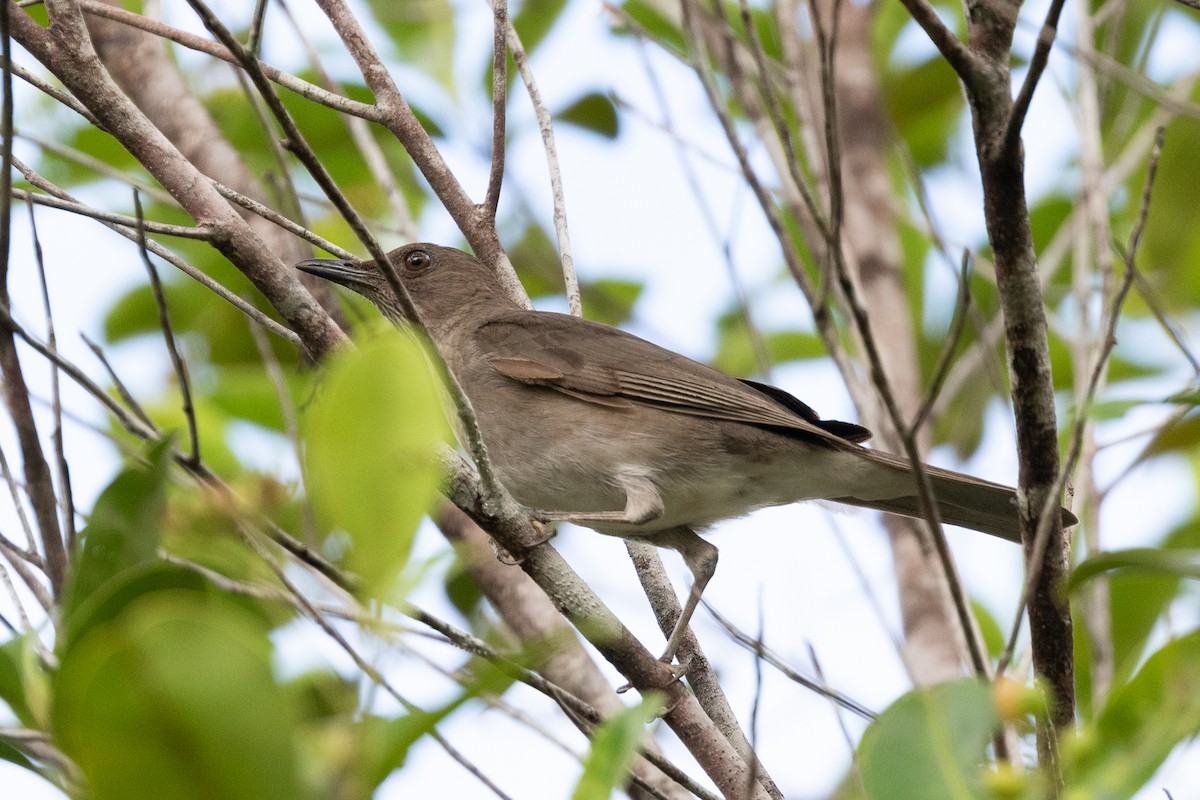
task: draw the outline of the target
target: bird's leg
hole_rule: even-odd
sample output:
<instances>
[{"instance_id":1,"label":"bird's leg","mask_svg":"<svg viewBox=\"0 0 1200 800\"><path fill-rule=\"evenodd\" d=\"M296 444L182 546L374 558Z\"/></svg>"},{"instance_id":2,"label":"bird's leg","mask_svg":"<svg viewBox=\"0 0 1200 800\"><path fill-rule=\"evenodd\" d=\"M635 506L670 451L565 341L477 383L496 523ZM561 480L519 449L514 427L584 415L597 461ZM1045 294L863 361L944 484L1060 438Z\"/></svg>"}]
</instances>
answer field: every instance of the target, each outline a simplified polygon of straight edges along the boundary
<instances>
[{"instance_id":1,"label":"bird's leg","mask_svg":"<svg viewBox=\"0 0 1200 800\"><path fill-rule=\"evenodd\" d=\"M661 531L647 532L643 537L657 546L673 549L679 552L693 576L693 582L679 618L668 637L667 646L660 660L668 664L672 662L708 582L715 572L718 555L717 548L698 536L690 527L681 526ZM544 519L559 519L586 524L590 521L616 521L634 524L642 524L661 517L664 509L663 500L656 485L644 475L621 473L616 476L616 482L626 493L626 508L619 512L538 512Z\"/></svg>"},{"instance_id":2,"label":"bird's leg","mask_svg":"<svg viewBox=\"0 0 1200 800\"><path fill-rule=\"evenodd\" d=\"M657 546L670 548L679 552L693 576L693 583L678 619L668 638L666 648L660 660L668 664L672 662L708 582L715 573L718 557L717 548L697 535L690 527L681 526L654 534L646 539Z\"/></svg>"},{"instance_id":3,"label":"bird's leg","mask_svg":"<svg viewBox=\"0 0 1200 800\"><path fill-rule=\"evenodd\" d=\"M646 476L627 473L619 473L614 480L626 495L626 505L623 511L535 511L535 515L546 520L557 520L575 522L585 525L589 522L622 522L636 525L645 523L656 519L662 515L664 508L663 500L657 486Z\"/></svg>"}]
</instances>

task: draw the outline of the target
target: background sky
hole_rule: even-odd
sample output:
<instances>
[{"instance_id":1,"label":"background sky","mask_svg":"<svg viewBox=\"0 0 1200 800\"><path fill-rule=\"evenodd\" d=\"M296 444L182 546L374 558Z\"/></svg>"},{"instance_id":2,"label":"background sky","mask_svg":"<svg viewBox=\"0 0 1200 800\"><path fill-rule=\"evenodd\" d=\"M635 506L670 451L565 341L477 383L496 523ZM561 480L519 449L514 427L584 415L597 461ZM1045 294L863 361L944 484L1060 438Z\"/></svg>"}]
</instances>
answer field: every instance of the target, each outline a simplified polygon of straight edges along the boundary
<instances>
[{"instance_id":1,"label":"background sky","mask_svg":"<svg viewBox=\"0 0 1200 800\"><path fill-rule=\"evenodd\" d=\"M719 249L728 241L739 279L752 296L755 319L766 330L808 315L798 290L775 282L781 264L776 244L739 177L694 76L671 59L610 35L604 9L595 2L574 2L533 62L548 107L561 109L587 88L611 92L629 108L615 143L560 124L557 137L576 264L582 277L623 276L647 282L630 331L701 360L715 351L714 319L730 305L734 287ZM721 550L720 566L704 598L746 631L756 633L790 662L811 672L810 647L830 684L878 711L909 687L893 643L899 627L888 547L873 514L808 505L767 510L718 526L710 538ZM758 740L762 758L789 798L825 795L843 775L851 753L829 703L766 669L758 687L753 657L729 642L703 609L693 624L744 723L759 693ZM36 210L61 349L69 358L100 374L77 332L99 340L104 313L117 297L146 278L137 253L126 241L88 221L40 208ZM569 796L579 765L524 725L475 705L451 718L442 730L448 739L516 798ZM1141 467L1112 494L1103 523L1110 547L1150 544L1196 503L1191 473L1161 460ZM655 652L663 643L621 542L583 529L565 529L554 544L623 621ZM1025 137L1031 195L1045 193L1071 153L1074 126L1059 93L1071 64L1057 53L1037 94ZM985 536L952 529L949 534L967 589L1007 626L1016 607L1021 573L1018 548ZM958 150L963 169L929 176L932 210L951 249L982 243L981 197L965 129ZM72 474L77 503L86 508L120 466L110 446L88 426L105 424L99 409L66 383L64 405L80 417L65 433ZM511 106L507 191L518 189L543 220L551 218L544 154L526 99L519 89ZM387 783L380 797L486 797L488 792L429 741L415 749L406 768ZM448 647L411 636L413 652L365 648L415 703L433 704L453 691L422 659L455 668L462 656ZM853 420L856 416L836 371L824 361L776 368L769 378L828 417ZM1011 413L998 405L990 413L981 454L965 465L947 452L934 452L931 462L1011 485L1017 476ZM445 151L451 166L477 198L483 194L490 119L477 108L457 108L455 140ZM27 216L22 205L14 211L12 290L18 318L35 330L43 328ZM115 366L135 391L155 393L171 373L159 339L149 338L112 349ZM280 673L327 665L352 672L343 653L307 627L297 625L278 636ZM462 41L457 63L464 75L477 76L490 44L490 11L483 2L456 3ZM663 116L645 69L647 62L669 98L674 124L697 149L688 159L719 230L711 230L688 181L677 145L653 123ZM580 752L587 743L545 699L518 685L505 697ZM1145 797L1161 797L1165 786L1179 799L1200 782L1200 752L1195 746L1176 754ZM1150 66L1167 78L1175 67L1171 56L1195 52L1196 30L1165 29ZM59 796L35 776L0 763L0 796L37 799ZM301 2L293 9L336 71L350 69L318 12ZM1135 441L1107 449L1099 461L1101 485L1118 475L1140 447ZM1151 426L1157 411L1147 408L1100 429L1105 442ZM449 218L435 210L421 221L422 237L448 245L461 241ZM457 622L436 581L427 581L412 599L434 613ZM288 451L251 437L241 447L295 475ZM281 37L268 40L267 59L285 69L300 69L299 51ZM30 93L18 86L18 127L33 129L46 124ZM419 537L416 558L445 555L445 540L428 526ZM165 9L170 23L202 32L182 3ZM953 274L929 289L931 298L953 308ZM664 557L677 589L687 586L687 573L676 555ZM47 386L42 361L27 355L24 362L34 385ZM689 759L668 733L662 739L667 755L686 765ZM0 426L0 443L11 460L18 451L8 426ZM8 535L17 530L10 505L0 505L0 524ZM406 83L401 70L401 89L422 102L422 82ZM1143 397L1161 396L1178 386L1145 385ZM216 74L206 60L183 55L182 62ZM842 717L855 739L864 727L852 717ZM34 149L22 144L18 156L36 162ZM1195 623L1194 612L1179 619L1180 631ZM1136 347L1137 330L1121 332ZM105 196L83 196L101 206Z\"/></svg>"}]
</instances>

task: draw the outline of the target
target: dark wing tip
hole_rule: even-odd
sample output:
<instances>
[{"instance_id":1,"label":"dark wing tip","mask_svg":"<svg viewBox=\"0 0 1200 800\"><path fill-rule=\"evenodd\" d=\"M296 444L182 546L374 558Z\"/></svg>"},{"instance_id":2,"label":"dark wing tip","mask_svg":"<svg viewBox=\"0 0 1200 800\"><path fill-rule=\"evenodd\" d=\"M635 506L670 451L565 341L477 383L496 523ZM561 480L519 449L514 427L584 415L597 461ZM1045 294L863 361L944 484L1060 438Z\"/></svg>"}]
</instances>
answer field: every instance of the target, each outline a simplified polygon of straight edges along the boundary
<instances>
[{"instance_id":1,"label":"dark wing tip","mask_svg":"<svg viewBox=\"0 0 1200 800\"><path fill-rule=\"evenodd\" d=\"M737 379L743 384L770 398L806 421L835 436L851 443L860 443L870 438L872 434L867 428L853 423L834 420L824 420L809 406L788 392L770 385L747 379Z\"/></svg>"}]
</instances>

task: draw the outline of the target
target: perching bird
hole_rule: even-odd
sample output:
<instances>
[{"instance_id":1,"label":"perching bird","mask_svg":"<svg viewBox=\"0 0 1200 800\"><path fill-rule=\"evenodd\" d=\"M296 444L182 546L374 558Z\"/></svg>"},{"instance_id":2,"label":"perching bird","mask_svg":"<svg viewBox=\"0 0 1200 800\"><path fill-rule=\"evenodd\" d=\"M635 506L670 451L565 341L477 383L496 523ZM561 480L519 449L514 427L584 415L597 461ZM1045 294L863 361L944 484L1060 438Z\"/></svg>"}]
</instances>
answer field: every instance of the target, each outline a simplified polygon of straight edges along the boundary
<instances>
[{"instance_id":1,"label":"perching bird","mask_svg":"<svg viewBox=\"0 0 1200 800\"><path fill-rule=\"evenodd\" d=\"M821 419L809 406L779 388L733 377L613 327L567 315L528 310L510 299L493 273L473 256L455 249L420 242L387 254L435 345L471 401L497 476L516 500L546 517L572 520L606 534L641 539L679 551L694 576L693 586L662 658L669 663L717 563L717 549L696 534L713 523L765 507L819 498L909 516L920 516L918 494L908 460L860 446L870 431L851 423ZM926 466L942 521L1019 542L1018 514L1014 489L953 472ZM366 297L393 321L404 321L400 306L376 263L310 258L296 268L344 286ZM1075 524L1074 516L1062 510L1064 524Z\"/></svg>"}]
</instances>

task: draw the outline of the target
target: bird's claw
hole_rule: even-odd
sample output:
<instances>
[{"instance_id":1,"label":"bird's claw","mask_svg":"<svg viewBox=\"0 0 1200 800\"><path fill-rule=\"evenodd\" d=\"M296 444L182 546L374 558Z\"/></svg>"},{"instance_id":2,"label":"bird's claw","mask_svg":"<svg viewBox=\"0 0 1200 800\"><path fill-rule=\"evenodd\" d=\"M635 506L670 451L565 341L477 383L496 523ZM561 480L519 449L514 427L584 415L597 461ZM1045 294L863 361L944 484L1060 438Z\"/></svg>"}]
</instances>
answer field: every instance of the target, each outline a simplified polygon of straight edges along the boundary
<instances>
[{"instance_id":1,"label":"bird's claw","mask_svg":"<svg viewBox=\"0 0 1200 800\"><path fill-rule=\"evenodd\" d=\"M676 683L681 681L687 674L690 664L690 660L685 661L678 664L672 663L672 660L666 660L660 657L659 661L671 672L672 677L657 689L664 690ZM626 683L615 690L617 694L623 694L631 689L635 688L632 683ZM672 709L668 708L658 716L663 716Z\"/></svg>"}]
</instances>

